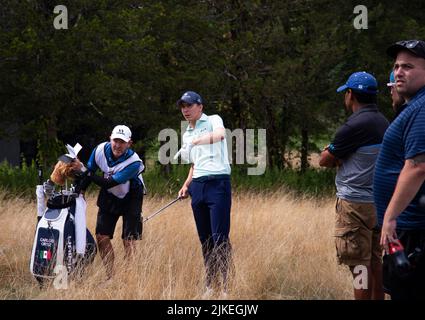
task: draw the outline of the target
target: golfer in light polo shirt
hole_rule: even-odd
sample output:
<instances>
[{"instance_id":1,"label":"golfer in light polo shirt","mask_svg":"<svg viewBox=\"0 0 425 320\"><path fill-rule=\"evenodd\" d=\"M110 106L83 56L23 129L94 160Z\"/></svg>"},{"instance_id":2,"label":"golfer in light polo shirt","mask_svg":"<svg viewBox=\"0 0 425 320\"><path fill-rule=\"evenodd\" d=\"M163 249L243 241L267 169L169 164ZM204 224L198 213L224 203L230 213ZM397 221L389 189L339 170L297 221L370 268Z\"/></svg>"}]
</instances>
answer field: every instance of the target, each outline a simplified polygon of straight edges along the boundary
<instances>
[{"instance_id":1,"label":"golfer in light polo shirt","mask_svg":"<svg viewBox=\"0 0 425 320\"><path fill-rule=\"evenodd\" d=\"M185 92L177 102L184 117L190 123L183 137L183 145L175 157L180 156L183 162L188 162L192 164L187 178L179 192L179 196L184 198L190 195L192 199L191 203L198 233L202 246L202 250L206 272L206 289L205 296L211 295L216 284L214 281L220 272L223 278L221 290L223 295L227 294L228 275L231 262L231 247L229 239L231 202L230 165L228 159L225 129L221 117L217 115L206 116L203 112L203 103L200 95L192 91Z\"/></svg>"}]
</instances>

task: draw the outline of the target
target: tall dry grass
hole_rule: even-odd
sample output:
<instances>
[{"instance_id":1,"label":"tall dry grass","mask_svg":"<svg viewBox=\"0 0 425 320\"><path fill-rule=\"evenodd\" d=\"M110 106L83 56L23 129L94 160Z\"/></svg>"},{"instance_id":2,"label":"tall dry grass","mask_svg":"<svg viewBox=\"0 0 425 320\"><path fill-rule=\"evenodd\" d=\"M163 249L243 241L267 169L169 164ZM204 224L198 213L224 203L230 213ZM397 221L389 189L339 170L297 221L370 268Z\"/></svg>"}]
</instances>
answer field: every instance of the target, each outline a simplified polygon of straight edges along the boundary
<instances>
[{"instance_id":1,"label":"tall dry grass","mask_svg":"<svg viewBox=\"0 0 425 320\"><path fill-rule=\"evenodd\" d=\"M200 246L191 211L189 200L179 202L145 224L142 242L138 241L136 253L131 261L123 260L124 254L120 237L122 224L119 220L113 241L116 257L116 275L110 283L105 282L105 272L99 254L81 280L70 282L67 290L57 290L52 286L41 291L29 271L29 262L36 222L35 203L21 198L8 198L4 192L0 194L0 299L200 299L203 292L204 272ZM333 239L333 225L334 203L332 199L321 200L293 198L283 191L272 194L238 194L233 196L231 232L235 269L235 273L228 299L352 299L350 271L336 263ZM146 198L143 208L146 216L166 204L170 199ZM87 225L94 234L97 210L94 197L89 197L88 202Z\"/></svg>"}]
</instances>

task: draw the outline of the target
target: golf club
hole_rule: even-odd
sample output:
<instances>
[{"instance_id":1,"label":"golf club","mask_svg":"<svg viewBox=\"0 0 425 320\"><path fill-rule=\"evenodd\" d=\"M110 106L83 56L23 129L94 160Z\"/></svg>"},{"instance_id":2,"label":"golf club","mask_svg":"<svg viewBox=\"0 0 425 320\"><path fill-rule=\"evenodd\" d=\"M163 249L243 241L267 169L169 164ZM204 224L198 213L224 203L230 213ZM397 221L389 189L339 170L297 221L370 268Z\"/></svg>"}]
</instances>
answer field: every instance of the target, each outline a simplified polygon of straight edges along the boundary
<instances>
[{"instance_id":1,"label":"golf club","mask_svg":"<svg viewBox=\"0 0 425 320\"><path fill-rule=\"evenodd\" d=\"M175 199L157 211L149 216L145 219L143 220L143 224L144 223L152 218L164 210L178 201L182 199L182 197L179 197Z\"/></svg>"}]
</instances>

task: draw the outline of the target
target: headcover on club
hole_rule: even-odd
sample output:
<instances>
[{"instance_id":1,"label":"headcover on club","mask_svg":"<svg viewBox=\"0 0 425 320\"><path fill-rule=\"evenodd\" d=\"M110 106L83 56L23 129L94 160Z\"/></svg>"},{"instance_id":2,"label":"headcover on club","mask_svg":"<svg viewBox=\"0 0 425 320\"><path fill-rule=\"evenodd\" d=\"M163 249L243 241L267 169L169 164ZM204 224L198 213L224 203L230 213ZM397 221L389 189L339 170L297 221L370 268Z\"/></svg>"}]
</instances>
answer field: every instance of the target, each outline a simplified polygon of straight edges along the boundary
<instances>
[{"instance_id":1,"label":"headcover on club","mask_svg":"<svg viewBox=\"0 0 425 320\"><path fill-rule=\"evenodd\" d=\"M78 174L87 170L77 157L78 154L83 147L78 143L73 147L68 144L66 146L68 153L64 154L59 157L54 169L50 177L51 181L58 185L64 185L66 179L69 178L73 179Z\"/></svg>"},{"instance_id":2,"label":"headcover on club","mask_svg":"<svg viewBox=\"0 0 425 320\"><path fill-rule=\"evenodd\" d=\"M52 173L49 179L57 185L61 185L62 187L65 183L65 179L73 179L79 174L83 171L87 170L86 169L79 159L74 159L74 160L68 163L67 163L60 161L57 162Z\"/></svg>"},{"instance_id":3,"label":"headcover on club","mask_svg":"<svg viewBox=\"0 0 425 320\"><path fill-rule=\"evenodd\" d=\"M58 159L58 160L63 162L65 163L69 163L76 159L78 154L82 148L82 146L77 142L75 146L73 148L71 145L67 144L66 146L68 153L66 154L61 155Z\"/></svg>"},{"instance_id":4,"label":"headcover on club","mask_svg":"<svg viewBox=\"0 0 425 320\"><path fill-rule=\"evenodd\" d=\"M60 161L66 164L67 164L71 163L74 159L65 154L62 155L58 157L58 161Z\"/></svg>"}]
</instances>

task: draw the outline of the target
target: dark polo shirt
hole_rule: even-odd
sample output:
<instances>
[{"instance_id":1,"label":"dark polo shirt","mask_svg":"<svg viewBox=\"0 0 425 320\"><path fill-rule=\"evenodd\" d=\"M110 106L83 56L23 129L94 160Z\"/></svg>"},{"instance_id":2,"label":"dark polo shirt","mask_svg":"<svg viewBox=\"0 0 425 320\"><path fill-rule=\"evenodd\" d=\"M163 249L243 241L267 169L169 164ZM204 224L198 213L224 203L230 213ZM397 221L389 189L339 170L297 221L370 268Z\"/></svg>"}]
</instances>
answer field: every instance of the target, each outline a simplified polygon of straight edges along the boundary
<instances>
[{"instance_id":1,"label":"dark polo shirt","mask_svg":"<svg viewBox=\"0 0 425 320\"><path fill-rule=\"evenodd\" d=\"M342 161L342 165L338 169L335 181L337 190L337 197L349 201L367 203L373 203L373 177L375 164L381 145L384 134L389 124L388 120L380 113L376 105L368 105L352 114L344 124L338 129L333 141L329 147L329 152Z\"/></svg>"}]
</instances>

